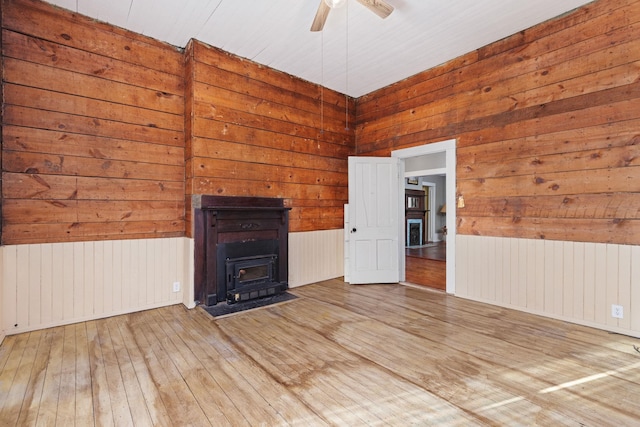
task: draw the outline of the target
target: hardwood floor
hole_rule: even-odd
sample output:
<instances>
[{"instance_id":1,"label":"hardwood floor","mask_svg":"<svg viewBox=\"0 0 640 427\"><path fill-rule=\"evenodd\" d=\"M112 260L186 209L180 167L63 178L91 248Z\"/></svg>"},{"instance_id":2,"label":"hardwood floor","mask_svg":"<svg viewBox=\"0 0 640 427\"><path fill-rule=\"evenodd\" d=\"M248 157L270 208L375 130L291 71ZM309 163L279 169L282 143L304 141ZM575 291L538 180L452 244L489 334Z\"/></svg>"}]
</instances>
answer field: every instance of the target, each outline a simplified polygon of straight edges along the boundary
<instances>
[{"instance_id":1,"label":"hardwood floor","mask_svg":"<svg viewBox=\"0 0 640 427\"><path fill-rule=\"evenodd\" d=\"M7 337L0 348L0 425L231 425L349 425L635 425L640 417L640 354L633 347L637 339L455 298L439 292L398 285L349 285L336 279L291 290L300 297L290 302L215 320L200 308L189 311L180 305Z\"/></svg>"},{"instance_id":2,"label":"hardwood floor","mask_svg":"<svg viewBox=\"0 0 640 427\"><path fill-rule=\"evenodd\" d=\"M427 259L441 261L446 261L446 242L439 242L437 243L432 243L424 246L414 247L407 247L405 250L406 255L411 257Z\"/></svg>"},{"instance_id":3,"label":"hardwood floor","mask_svg":"<svg viewBox=\"0 0 640 427\"><path fill-rule=\"evenodd\" d=\"M406 281L410 283L441 290L446 290L446 244L442 242L438 244L415 248L406 248L405 252L406 256Z\"/></svg>"}]
</instances>

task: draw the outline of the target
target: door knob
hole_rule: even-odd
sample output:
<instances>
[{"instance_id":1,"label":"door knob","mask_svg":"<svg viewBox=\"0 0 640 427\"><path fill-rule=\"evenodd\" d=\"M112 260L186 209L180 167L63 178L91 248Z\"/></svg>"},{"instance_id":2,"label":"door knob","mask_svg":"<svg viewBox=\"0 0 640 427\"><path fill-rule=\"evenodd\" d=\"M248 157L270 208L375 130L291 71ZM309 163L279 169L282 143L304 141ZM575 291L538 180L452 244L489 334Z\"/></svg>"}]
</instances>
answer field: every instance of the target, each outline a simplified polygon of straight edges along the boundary
<instances>
[{"instance_id":1,"label":"door knob","mask_svg":"<svg viewBox=\"0 0 640 427\"><path fill-rule=\"evenodd\" d=\"M357 231L356 228L352 228L351 233L355 233Z\"/></svg>"}]
</instances>

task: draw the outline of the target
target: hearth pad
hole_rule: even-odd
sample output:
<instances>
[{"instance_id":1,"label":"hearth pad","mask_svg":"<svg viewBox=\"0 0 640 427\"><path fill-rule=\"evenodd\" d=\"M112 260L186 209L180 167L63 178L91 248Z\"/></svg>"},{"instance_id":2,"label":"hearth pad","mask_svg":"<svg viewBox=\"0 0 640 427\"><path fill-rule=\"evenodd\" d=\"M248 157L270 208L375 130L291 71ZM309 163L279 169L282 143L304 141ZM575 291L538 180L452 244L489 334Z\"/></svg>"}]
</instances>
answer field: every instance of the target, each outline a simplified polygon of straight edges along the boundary
<instances>
[{"instance_id":1,"label":"hearth pad","mask_svg":"<svg viewBox=\"0 0 640 427\"><path fill-rule=\"evenodd\" d=\"M261 298L247 301L230 304L223 302L217 304L213 306L207 307L203 306L203 309L215 318L219 318L244 311L267 306L295 299L298 297L287 292L283 292L276 295Z\"/></svg>"}]
</instances>

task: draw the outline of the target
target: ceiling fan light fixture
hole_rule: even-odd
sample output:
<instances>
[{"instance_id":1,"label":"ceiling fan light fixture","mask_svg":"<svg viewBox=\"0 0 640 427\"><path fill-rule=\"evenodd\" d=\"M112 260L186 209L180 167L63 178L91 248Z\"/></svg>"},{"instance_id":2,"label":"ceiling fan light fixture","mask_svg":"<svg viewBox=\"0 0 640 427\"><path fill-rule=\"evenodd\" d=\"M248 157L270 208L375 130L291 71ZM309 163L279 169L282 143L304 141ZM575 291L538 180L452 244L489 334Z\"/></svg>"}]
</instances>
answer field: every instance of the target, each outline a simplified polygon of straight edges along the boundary
<instances>
[{"instance_id":1,"label":"ceiling fan light fixture","mask_svg":"<svg viewBox=\"0 0 640 427\"><path fill-rule=\"evenodd\" d=\"M334 8L339 8L345 5L347 1L348 0L324 0L325 3L331 8L336 9Z\"/></svg>"}]
</instances>

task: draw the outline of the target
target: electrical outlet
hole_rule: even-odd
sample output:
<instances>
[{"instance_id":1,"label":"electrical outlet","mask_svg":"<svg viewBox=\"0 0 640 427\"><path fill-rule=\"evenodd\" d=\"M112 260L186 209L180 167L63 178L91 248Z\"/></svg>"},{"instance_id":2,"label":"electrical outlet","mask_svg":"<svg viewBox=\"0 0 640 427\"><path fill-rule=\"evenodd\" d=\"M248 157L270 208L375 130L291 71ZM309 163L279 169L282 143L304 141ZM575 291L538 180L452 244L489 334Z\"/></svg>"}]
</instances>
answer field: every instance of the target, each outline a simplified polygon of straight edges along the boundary
<instances>
[{"instance_id":1,"label":"electrical outlet","mask_svg":"<svg viewBox=\"0 0 640 427\"><path fill-rule=\"evenodd\" d=\"M623 306L619 305L612 304L612 310L611 314L613 318L617 318L622 319L623 317Z\"/></svg>"},{"instance_id":2,"label":"electrical outlet","mask_svg":"<svg viewBox=\"0 0 640 427\"><path fill-rule=\"evenodd\" d=\"M180 290L180 282L174 282L173 285L173 292L179 292Z\"/></svg>"}]
</instances>

